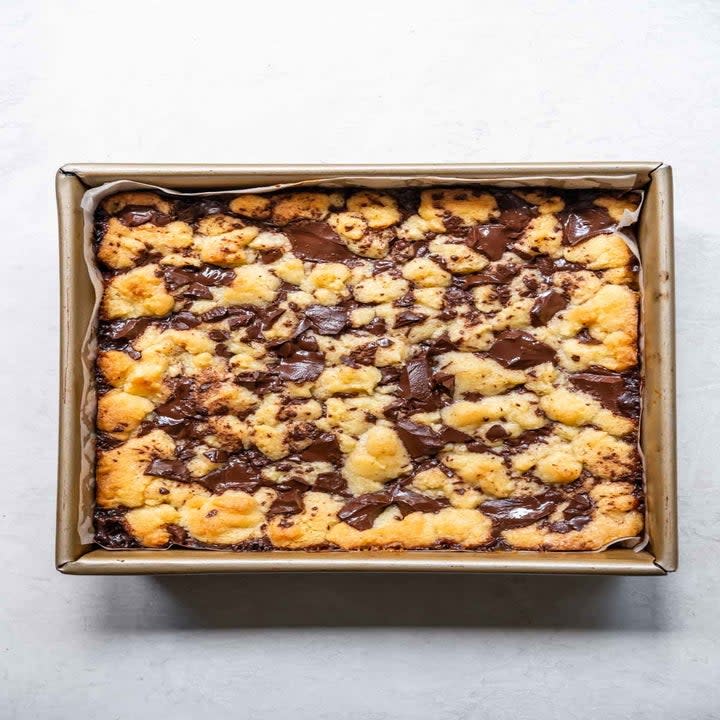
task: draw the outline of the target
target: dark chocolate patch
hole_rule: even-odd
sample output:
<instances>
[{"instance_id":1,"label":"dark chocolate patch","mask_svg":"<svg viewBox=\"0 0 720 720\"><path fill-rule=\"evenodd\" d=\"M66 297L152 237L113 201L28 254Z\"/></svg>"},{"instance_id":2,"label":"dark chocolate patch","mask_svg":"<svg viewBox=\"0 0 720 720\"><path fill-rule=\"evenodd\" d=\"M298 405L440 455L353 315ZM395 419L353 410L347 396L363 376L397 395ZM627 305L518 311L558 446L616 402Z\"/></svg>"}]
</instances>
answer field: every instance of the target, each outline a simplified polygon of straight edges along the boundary
<instances>
[{"instance_id":1,"label":"dark chocolate patch","mask_svg":"<svg viewBox=\"0 0 720 720\"><path fill-rule=\"evenodd\" d=\"M464 286L466 289L485 284L489 284L502 285L508 283L513 277L519 273L520 267L509 262L508 264L498 265L488 268L479 273L467 275L463 279Z\"/></svg>"},{"instance_id":2,"label":"dark chocolate patch","mask_svg":"<svg viewBox=\"0 0 720 720\"><path fill-rule=\"evenodd\" d=\"M347 483L340 473L336 472L321 473L317 477L314 485L314 489L320 491L330 493L344 495L347 491Z\"/></svg>"},{"instance_id":3,"label":"dark chocolate patch","mask_svg":"<svg viewBox=\"0 0 720 720\"><path fill-rule=\"evenodd\" d=\"M468 245L475 249L479 250L491 260L495 261L500 260L506 250L513 236L506 226L499 224L488 224L473 227L468 234L467 239Z\"/></svg>"},{"instance_id":4,"label":"dark chocolate patch","mask_svg":"<svg viewBox=\"0 0 720 720\"><path fill-rule=\"evenodd\" d=\"M407 419L398 419L396 422L396 429L400 438L411 457L416 458L437 454L447 442L429 426L415 423Z\"/></svg>"},{"instance_id":5,"label":"dark chocolate patch","mask_svg":"<svg viewBox=\"0 0 720 720\"><path fill-rule=\"evenodd\" d=\"M105 333L111 340L133 340L143 333L153 322L152 318L143 317L129 319L110 322L106 327Z\"/></svg>"},{"instance_id":6,"label":"dark chocolate patch","mask_svg":"<svg viewBox=\"0 0 720 720\"><path fill-rule=\"evenodd\" d=\"M260 255L261 262L264 264L269 264L273 263L281 258L284 254L283 249L279 248L272 248L274 249L266 250L262 251Z\"/></svg>"},{"instance_id":7,"label":"dark chocolate patch","mask_svg":"<svg viewBox=\"0 0 720 720\"><path fill-rule=\"evenodd\" d=\"M344 262L357 259L355 255L344 245L337 234L327 223L312 221L301 221L287 226L284 231L290 241L295 255L304 260L318 262Z\"/></svg>"},{"instance_id":8,"label":"dark chocolate patch","mask_svg":"<svg viewBox=\"0 0 720 720\"><path fill-rule=\"evenodd\" d=\"M131 533L124 519L125 511L118 509L108 509L96 508L94 514L95 535L93 540L99 545L108 549L118 549L137 548L139 544Z\"/></svg>"},{"instance_id":9,"label":"dark chocolate patch","mask_svg":"<svg viewBox=\"0 0 720 720\"><path fill-rule=\"evenodd\" d=\"M385 333L387 329L386 323L384 319L379 317L375 317L370 323L366 324L362 329L374 335L381 335Z\"/></svg>"},{"instance_id":10,"label":"dark chocolate patch","mask_svg":"<svg viewBox=\"0 0 720 720\"><path fill-rule=\"evenodd\" d=\"M187 286L182 292L183 297L187 297L195 299L213 299L212 293L208 287L200 283L194 282Z\"/></svg>"},{"instance_id":11,"label":"dark chocolate patch","mask_svg":"<svg viewBox=\"0 0 720 720\"><path fill-rule=\"evenodd\" d=\"M253 493L262 485L257 469L239 459L233 459L228 465L213 471L195 481L206 487L210 492L221 493L230 489Z\"/></svg>"},{"instance_id":12,"label":"dark chocolate patch","mask_svg":"<svg viewBox=\"0 0 720 720\"><path fill-rule=\"evenodd\" d=\"M478 508L489 517L498 531L523 527L531 524L551 514L558 505L558 497L556 493L549 491L540 495L517 498L496 499L485 501Z\"/></svg>"},{"instance_id":13,"label":"dark chocolate patch","mask_svg":"<svg viewBox=\"0 0 720 720\"><path fill-rule=\"evenodd\" d=\"M322 335L336 335L341 333L348 323L348 314L347 310L341 307L334 307L319 305L311 305L304 310L304 314L307 318L312 328L318 333Z\"/></svg>"},{"instance_id":14,"label":"dark chocolate patch","mask_svg":"<svg viewBox=\"0 0 720 720\"><path fill-rule=\"evenodd\" d=\"M311 444L299 453L300 460L310 462L314 462L318 461L322 462L337 463L342 459L342 453L336 436L332 433L324 433L313 439Z\"/></svg>"},{"instance_id":15,"label":"dark chocolate patch","mask_svg":"<svg viewBox=\"0 0 720 720\"><path fill-rule=\"evenodd\" d=\"M403 516L416 512L434 513L448 505L446 500L435 499L412 491L406 490L397 485L377 492L365 494L352 499L342 507L338 514L338 518L358 530L366 530L372 527L375 520L385 508L392 504L396 505Z\"/></svg>"},{"instance_id":16,"label":"dark chocolate patch","mask_svg":"<svg viewBox=\"0 0 720 720\"><path fill-rule=\"evenodd\" d=\"M403 311L396 316L394 324L395 328L409 326L425 320L427 316L423 314L410 311Z\"/></svg>"},{"instance_id":17,"label":"dark chocolate patch","mask_svg":"<svg viewBox=\"0 0 720 720\"><path fill-rule=\"evenodd\" d=\"M489 350L488 355L504 367L511 369L526 369L545 362L552 362L555 357L555 351L549 346L539 341L527 332L515 330L509 330L500 334Z\"/></svg>"},{"instance_id":18,"label":"dark chocolate patch","mask_svg":"<svg viewBox=\"0 0 720 720\"><path fill-rule=\"evenodd\" d=\"M550 289L538 295L530 311L531 322L533 326L537 327L546 325L553 316L565 308L568 303L568 299L565 294L554 289Z\"/></svg>"},{"instance_id":19,"label":"dark chocolate patch","mask_svg":"<svg viewBox=\"0 0 720 720\"><path fill-rule=\"evenodd\" d=\"M438 407L439 403L431 402L433 399L433 386L431 370L428 358L427 353L422 353L410 359L406 363L400 371L399 382L400 390L403 398L412 399L428 403L433 407Z\"/></svg>"},{"instance_id":20,"label":"dark chocolate patch","mask_svg":"<svg viewBox=\"0 0 720 720\"><path fill-rule=\"evenodd\" d=\"M305 351L298 351L288 359L280 362L277 366L278 373L282 379L292 382L301 383L317 380L324 368L324 357L321 353L317 353Z\"/></svg>"},{"instance_id":21,"label":"dark chocolate patch","mask_svg":"<svg viewBox=\"0 0 720 720\"><path fill-rule=\"evenodd\" d=\"M566 533L572 531L579 531L591 521L594 505L590 497L587 493L583 492L572 497L563 512L562 520L556 521L548 524L548 531L559 533Z\"/></svg>"},{"instance_id":22,"label":"dark chocolate patch","mask_svg":"<svg viewBox=\"0 0 720 720\"><path fill-rule=\"evenodd\" d=\"M134 205L127 205L122 211L117 214L117 218L126 226L133 227L149 223L158 226L164 226L170 223L174 218L170 215L159 211L153 207Z\"/></svg>"},{"instance_id":23,"label":"dark chocolate patch","mask_svg":"<svg viewBox=\"0 0 720 720\"><path fill-rule=\"evenodd\" d=\"M538 210L524 199L512 192L499 193L496 197L497 203L500 210L499 222L504 225L511 231L516 234L522 232L532 219L537 216Z\"/></svg>"},{"instance_id":24,"label":"dark chocolate patch","mask_svg":"<svg viewBox=\"0 0 720 720\"><path fill-rule=\"evenodd\" d=\"M617 228L617 224L608 213L607 209L593 205L588 205L583 208L576 208L562 214L563 240L565 244L573 245L604 233L612 232Z\"/></svg>"},{"instance_id":25,"label":"dark chocolate patch","mask_svg":"<svg viewBox=\"0 0 720 720\"><path fill-rule=\"evenodd\" d=\"M183 198L178 202L177 219L192 223L206 216L227 212L227 201L224 199L208 197L202 198Z\"/></svg>"},{"instance_id":26,"label":"dark chocolate patch","mask_svg":"<svg viewBox=\"0 0 720 720\"><path fill-rule=\"evenodd\" d=\"M188 470L186 464L179 460L170 460L157 458L152 460L145 470L145 474L184 482L188 481Z\"/></svg>"},{"instance_id":27,"label":"dark chocolate patch","mask_svg":"<svg viewBox=\"0 0 720 720\"><path fill-rule=\"evenodd\" d=\"M608 371L601 373L597 372L577 373L570 376L571 383L580 390L593 396L606 408L615 413L619 414L634 415L635 402L630 402L632 393L637 394L636 388L626 387L626 380L622 375Z\"/></svg>"},{"instance_id":28,"label":"dark chocolate patch","mask_svg":"<svg viewBox=\"0 0 720 720\"><path fill-rule=\"evenodd\" d=\"M509 434L502 425L498 424L494 424L486 431L485 435L488 441L494 442L502 440L506 438Z\"/></svg>"},{"instance_id":29,"label":"dark chocolate patch","mask_svg":"<svg viewBox=\"0 0 720 720\"><path fill-rule=\"evenodd\" d=\"M198 316L202 322L209 323L217 322L228 317L229 308L222 306L218 306L207 311Z\"/></svg>"},{"instance_id":30,"label":"dark chocolate patch","mask_svg":"<svg viewBox=\"0 0 720 720\"><path fill-rule=\"evenodd\" d=\"M170 328L177 330L185 330L194 328L201 324L202 320L197 316L187 311L181 311L171 317L169 324Z\"/></svg>"},{"instance_id":31,"label":"dark chocolate patch","mask_svg":"<svg viewBox=\"0 0 720 720\"><path fill-rule=\"evenodd\" d=\"M278 515L289 515L301 513L303 509L303 491L297 487L285 490L279 490L277 496L268 509L267 514L268 518Z\"/></svg>"}]
</instances>

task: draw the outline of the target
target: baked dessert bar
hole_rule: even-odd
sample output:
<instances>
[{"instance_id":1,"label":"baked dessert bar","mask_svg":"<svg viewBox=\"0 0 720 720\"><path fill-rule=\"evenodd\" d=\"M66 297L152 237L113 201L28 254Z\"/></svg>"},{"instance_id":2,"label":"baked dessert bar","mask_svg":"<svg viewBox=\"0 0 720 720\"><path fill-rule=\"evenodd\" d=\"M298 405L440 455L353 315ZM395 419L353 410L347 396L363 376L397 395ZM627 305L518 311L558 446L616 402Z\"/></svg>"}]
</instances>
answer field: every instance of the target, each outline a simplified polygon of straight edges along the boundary
<instances>
[{"instance_id":1,"label":"baked dessert bar","mask_svg":"<svg viewBox=\"0 0 720 720\"><path fill-rule=\"evenodd\" d=\"M642 466L639 451L638 263L618 227L641 202L637 192L481 188L476 186L377 191L359 188L193 197L129 191L104 198L95 216L95 250L104 285L98 330L97 393L96 541L105 548L181 546L232 550L405 548L595 550L643 530Z\"/></svg>"}]
</instances>

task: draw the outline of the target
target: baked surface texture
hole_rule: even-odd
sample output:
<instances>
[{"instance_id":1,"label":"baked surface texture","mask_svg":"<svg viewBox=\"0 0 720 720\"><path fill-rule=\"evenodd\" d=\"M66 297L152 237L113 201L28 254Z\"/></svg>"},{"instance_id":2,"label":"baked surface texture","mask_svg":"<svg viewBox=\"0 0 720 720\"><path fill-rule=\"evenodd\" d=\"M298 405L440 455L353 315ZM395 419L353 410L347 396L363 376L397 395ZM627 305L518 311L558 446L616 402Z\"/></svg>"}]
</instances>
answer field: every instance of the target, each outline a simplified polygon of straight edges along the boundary
<instances>
[{"instance_id":1,"label":"baked surface texture","mask_svg":"<svg viewBox=\"0 0 720 720\"><path fill-rule=\"evenodd\" d=\"M232 550L393 548L595 550L620 539L639 536L643 528L642 466L639 451L638 263L618 229L619 220L641 202L637 192L481 188L475 186L377 191L360 188L196 197L129 191L104 198L95 218L95 249L104 284L98 331L97 388L96 541L105 548L180 546Z\"/></svg>"}]
</instances>

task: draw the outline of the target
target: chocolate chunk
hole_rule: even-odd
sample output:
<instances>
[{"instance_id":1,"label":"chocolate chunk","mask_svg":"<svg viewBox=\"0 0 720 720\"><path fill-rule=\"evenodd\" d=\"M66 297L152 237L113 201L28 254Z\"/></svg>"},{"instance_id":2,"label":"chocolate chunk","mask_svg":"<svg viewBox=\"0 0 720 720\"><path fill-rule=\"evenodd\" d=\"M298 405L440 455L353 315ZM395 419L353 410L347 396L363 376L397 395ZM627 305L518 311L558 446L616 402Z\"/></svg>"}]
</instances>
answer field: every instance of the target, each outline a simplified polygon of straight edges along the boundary
<instances>
[{"instance_id":1,"label":"chocolate chunk","mask_svg":"<svg viewBox=\"0 0 720 720\"><path fill-rule=\"evenodd\" d=\"M418 424L406 419L398 419L396 423L396 429L400 438L411 457L416 458L437 454L443 448L446 443L444 439L429 426Z\"/></svg>"},{"instance_id":2,"label":"chocolate chunk","mask_svg":"<svg viewBox=\"0 0 720 720\"><path fill-rule=\"evenodd\" d=\"M94 541L99 545L108 549L119 549L134 548L140 545L131 534L124 518L125 512L121 510L95 508L94 519L95 532Z\"/></svg>"},{"instance_id":3,"label":"chocolate chunk","mask_svg":"<svg viewBox=\"0 0 720 720\"><path fill-rule=\"evenodd\" d=\"M290 241L295 255L304 260L316 262L343 262L356 259L355 255L344 245L337 234L327 223L312 221L300 221L286 227L284 231Z\"/></svg>"},{"instance_id":4,"label":"chocolate chunk","mask_svg":"<svg viewBox=\"0 0 720 720\"><path fill-rule=\"evenodd\" d=\"M617 414L626 414L620 406L620 400L626 391L625 381L622 375L610 372L600 373L589 373L577 373L570 376L571 383L580 390L593 396L606 408Z\"/></svg>"},{"instance_id":5,"label":"chocolate chunk","mask_svg":"<svg viewBox=\"0 0 720 720\"><path fill-rule=\"evenodd\" d=\"M317 476L314 486L315 490L329 493L342 495L346 493L347 489L347 483L340 473L336 472L330 472L326 473L323 473Z\"/></svg>"},{"instance_id":6,"label":"chocolate chunk","mask_svg":"<svg viewBox=\"0 0 720 720\"><path fill-rule=\"evenodd\" d=\"M575 337L575 339L584 344L597 345L602 344L600 340L598 340L591 336L587 328L582 328Z\"/></svg>"},{"instance_id":7,"label":"chocolate chunk","mask_svg":"<svg viewBox=\"0 0 720 720\"><path fill-rule=\"evenodd\" d=\"M467 434L450 427L444 426L438 433L440 439L445 443L470 443L473 441L473 437Z\"/></svg>"},{"instance_id":8,"label":"chocolate chunk","mask_svg":"<svg viewBox=\"0 0 720 720\"><path fill-rule=\"evenodd\" d=\"M145 474L184 482L188 481L188 470L186 464L178 460L169 460L156 458L146 467Z\"/></svg>"},{"instance_id":9,"label":"chocolate chunk","mask_svg":"<svg viewBox=\"0 0 720 720\"><path fill-rule=\"evenodd\" d=\"M235 331L250 324L255 318L254 312L250 310L238 307L227 308L228 312L228 325L231 330Z\"/></svg>"},{"instance_id":10,"label":"chocolate chunk","mask_svg":"<svg viewBox=\"0 0 720 720\"><path fill-rule=\"evenodd\" d=\"M514 437L509 436L504 439L504 444L509 447L516 448L524 448L530 445L546 441L551 431L551 426L546 426L541 428L533 430L526 430L518 436Z\"/></svg>"},{"instance_id":11,"label":"chocolate chunk","mask_svg":"<svg viewBox=\"0 0 720 720\"><path fill-rule=\"evenodd\" d=\"M454 285L446 289L443 300L443 307L454 307L465 304L472 304L473 300L473 296L461 287ZM462 281L460 278L456 278L455 282Z\"/></svg>"},{"instance_id":12,"label":"chocolate chunk","mask_svg":"<svg viewBox=\"0 0 720 720\"><path fill-rule=\"evenodd\" d=\"M358 530L366 530L372 527L375 520L382 512L387 507L392 503L392 494L386 490L361 495L350 500L342 507L338 513L338 518L352 527Z\"/></svg>"},{"instance_id":13,"label":"chocolate chunk","mask_svg":"<svg viewBox=\"0 0 720 720\"><path fill-rule=\"evenodd\" d=\"M198 408L193 395L192 383L186 381L178 383L176 387L174 394L165 402L155 408L155 417L153 421L154 425L169 432L191 419L196 413Z\"/></svg>"},{"instance_id":14,"label":"chocolate chunk","mask_svg":"<svg viewBox=\"0 0 720 720\"><path fill-rule=\"evenodd\" d=\"M437 512L443 508L448 506L448 502L445 498L439 499L433 498L411 491L398 487L393 493L392 498L393 502L398 508L403 516L416 512L433 513Z\"/></svg>"},{"instance_id":15,"label":"chocolate chunk","mask_svg":"<svg viewBox=\"0 0 720 720\"><path fill-rule=\"evenodd\" d=\"M300 460L311 462L321 461L332 463L338 463L342 458L342 453L336 436L332 433L322 433L318 438L313 439L312 443L306 448L299 453Z\"/></svg>"},{"instance_id":16,"label":"chocolate chunk","mask_svg":"<svg viewBox=\"0 0 720 720\"><path fill-rule=\"evenodd\" d=\"M237 276L234 270L211 265L204 265L196 277L196 282L211 286L230 286Z\"/></svg>"},{"instance_id":17,"label":"chocolate chunk","mask_svg":"<svg viewBox=\"0 0 720 720\"><path fill-rule=\"evenodd\" d=\"M215 354L220 357L228 358L232 358L235 354L232 350L230 350L226 344L222 343L218 343L215 348Z\"/></svg>"},{"instance_id":18,"label":"chocolate chunk","mask_svg":"<svg viewBox=\"0 0 720 720\"><path fill-rule=\"evenodd\" d=\"M488 268L479 273L467 275L463 278L464 286L466 289L485 284L494 284L499 285L508 283L513 277L519 273L520 267L514 264L510 263L505 265L499 265Z\"/></svg>"},{"instance_id":19,"label":"chocolate chunk","mask_svg":"<svg viewBox=\"0 0 720 720\"><path fill-rule=\"evenodd\" d=\"M183 311L172 316L169 322L170 328L177 330L185 330L194 328L201 324L202 320L191 312Z\"/></svg>"},{"instance_id":20,"label":"chocolate chunk","mask_svg":"<svg viewBox=\"0 0 720 720\"><path fill-rule=\"evenodd\" d=\"M316 353L304 351L298 351L294 355L278 364L277 370L281 378L288 381L300 383L317 380L324 368L324 356L320 353Z\"/></svg>"},{"instance_id":21,"label":"chocolate chunk","mask_svg":"<svg viewBox=\"0 0 720 720\"><path fill-rule=\"evenodd\" d=\"M438 372L433 375L433 382L442 388L450 394L454 393L455 383L455 376L449 373Z\"/></svg>"},{"instance_id":22,"label":"chocolate chunk","mask_svg":"<svg viewBox=\"0 0 720 720\"><path fill-rule=\"evenodd\" d=\"M584 266L581 264L570 262L562 258L555 260L545 256L540 256L535 260L535 264L539 271L546 277L550 278L555 272L576 271L584 269Z\"/></svg>"},{"instance_id":23,"label":"chocolate chunk","mask_svg":"<svg viewBox=\"0 0 720 720\"><path fill-rule=\"evenodd\" d=\"M216 342L223 342L229 338L229 332L223 330L217 329L213 329L208 332L208 337L212 340Z\"/></svg>"},{"instance_id":24,"label":"chocolate chunk","mask_svg":"<svg viewBox=\"0 0 720 720\"><path fill-rule=\"evenodd\" d=\"M368 332L375 335L381 335L385 333L387 329L386 323L384 319L379 317L375 317L374 319L367 324L361 328Z\"/></svg>"},{"instance_id":25,"label":"chocolate chunk","mask_svg":"<svg viewBox=\"0 0 720 720\"><path fill-rule=\"evenodd\" d=\"M262 484L256 469L240 459L233 459L230 464L209 473L203 477L194 480L207 488L210 492L221 493L229 489L241 490L250 493L255 492Z\"/></svg>"},{"instance_id":26,"label":"chocolate chunk","mask_svg":"<svg viewBox=\"0 0 720 720\"><path fill-rule=\"evenodd\" d=\"M205 216L227 212L227 201L219 198L205 197L207 198L187 199L180 199L177 214L177 218L186 222L193 223Z\"/></svg>"},{"instance_id":27,"label":"chocolate chunk","mask_svg":"<svg viewBox=\"0 0 720 720\"><path fill-rule=\"evenodd\" d=\"M441 336L429 342L427 352L429 357L439 355L456 349L456 345L451 341L447 333L443 333Z\"/></svg>"},{"instance_id":28,"label":"chocolate chunk","mask_svg":"<svg viewBox=\"0 0 720 720\"><path fill-rule=\"evenodd\" d=\"M485 501L478 508L489 517L498 531L523 527L531 524L551 514L557 506L558 498L556 494L550 491L541 495L518 498L496 499Z\"/></svg>"},{"instance_id":29,"label":"chocolate chunk","mask_svg":"<svg viewBox=\"0 0 720 720\"><path fill-rule=\"evenodd\" d=\"M276 353L282 357L289 358L299 351L319 352L319 345L315 337L305 332L306 327L304 318L298 326L289 339L276 345L270 342L269 347L273 347Z\"/></svg>"},{"instance_id":30,"label":"chocolate chunk","mask_svg":"<svg viewBox=\"0 0 720 720\"><path fill-rule=\"evenodd\" d=\"M266 264L270 264L280 259L284 254L284 250L280 248L273 248L273 249L262 251L260 257L262 263Z\"/></svg>"},{"instance_id":31,"label":"chocolate chunk","mask_svg":"<svg viewBox=\"0 0 720 720\"><path fill-rule=\"evenodd\" d=\"M546 325L549 320L558 312L564 309L568 303L568 299L565 294L554 289L550 289L538 295L530 311L531 322L534 327Z\"/></svg>"},{"instance_id":32,"label":"chocolate chunk","mask_svg":"<svg viewBox=\"0 0 720 720\"><path fill-rule=\"evenodd\" d=\"M123 440L111 436L101 431L97 431L96 436L96 448L98 451L103 450L110 450L118 447L123 444Z\"/></svg>"},{"instance_id":33,"label":"chocolate chunk","mask_svg":"<svg viewBox=\"0 0 720 720\"><path fill-rule=\"evenodd\" d=\"M126 226L133 227L149 223L159 226L165 226L173 220L172 216L161 212L152 207L133 205L127 205L116 217Z\"/></svg>"},{"instance_id":34,"label":"chocolate chunk","mask_svg":"<svg viewBox=\"0 0 720 720\"><path fill-rule=\"evenodd\" d=\"M365 494L352 499L342 507L338 514L338 518L358 530L366 530L372 527L375 520L385 508L392 504L396 504L402 515L405 516L413 512L423 512L434 513L447 506L447 501L431 498L418 493L396 486L392 488Z\"/></svg>"},{"instance_id":35,"label":"chocolate chunk","mask_svg":"<svg viewBox=\"0 0 720 720\"><path fill-rule=\"evenodd\" d=\"M211 462L216 463L226 463L229 459L230 456L228 452L217 448L211 448L203 453Z\"/></svg>"},{"instance_id":36,"label":"chocolate chunk","mask_svg":"<svg viewBox=\"0 0 720 720\"><path fill-rule=\"evenodd\" d=\"M209 288L202 284L193 281L186 289L182 291L182 296L197 299L213 299L212 293Z\"/></svg>"},{"instance_id":37,"label":"chocolate chunk","mask_svg":"<svg viewBox=\"0 0 720 720\"><path fill-rule=\"evenodd\" d=\"M166 286L171 291L175 290L183 286L188 285L195 281L196 274L192 268L182 268L169 266L171 267L165 267L162 272Z\"/></svg>"},{"instance_id":38,"label":"chocolate chunk","mask_svg":"<svg viewBox=\"0 0 720 720\"><path fill-rule=\"evenodd\" d=\"M489 350L488 355L504 367L511 369L526 369L545 362L552 362L555 357L555 351L549 346L539 341L527 332L515 330L509 330L500 334Z\"/></svg>"},{"instance_id":39,"label":"chocolate chunk","mask_svg":"<svg viewBox=\"0 0 720 720\"><path fill-rule=\"evenodd\" d=\"M268 509L266 517L270 517L281 514L297 514L303 511L303 491L297 488L279 491L277 496Z\"/></svg>"},{"instance_id":40,"label":"chocolate chunk","mask_svg":"<svg viewBox=\"0 0 720 720\"><path fill-rule=\"evenodd\" d=\"M303 311L313 329L321 335L336 335L342 332L348 323L348 314L347 310L341 307L332 307L320 305L311 305Z\"/></svg>"},{"instance_id":41,"label":"chocolate chunk","mask_svg":"<svg viewBox=\"0 0 720 720\"><path fill-rule=\"evenodd\" d=\"M480 251L491 260L495 261L500 260L507 248L512 236L507 227L499 224L478 225L471 229L467 237L467 243L471 247Z\"/></svg>"},{"instance_id":42,"label":"chocolate chunk","mask_svg":"<svg viewBox=\"0 0 720 720\"><path fill-rule=\"evenodd\" d=\"M379 491L358 496L343 505L338 514L338 518L357 530L368 530L383 510L390 505L397 505L403 517L414 512L426 512L433 513L447 506L447 500L437 500L397 486Z\"/></svg>"},{"instance_id":43,"label":"chocolate chunk","mask_svg":"<svg viewBox=\"0 0 720 720\"><path fill-rule=\"evenodd\" d=\"M590 497L587 493L583 492L573 496L563 511L563 519L548 524L548 528L551 532L562 533L566 533L572 531L579 531L589 523L592 519L592 513L594 506Z\"/></svg>"},{"instance_id":44,"label":"chocolate chunk","mask_svg":"<svg viewBox=\"0 0 720 720\"><path fill-rule=\"evenodd\" d=\"M406 398L413 398L421 400L428 400L432 395L432 377L430 367L426 353L422 353L407 361L407 362L400 372L399 382L402 395Z\"/></svg>"},{"instance_id":45,"label":"chocolate chunk","mask_svg":"<svg viewBox=\"0 0 720 720\"><path fill-rule=\"evenodd\" d=\"M152 318L140 317L126 320L120 320L109 323L108 328L106 332L109 337L114 340L133 340L143 333L152 323Z\"/></svg>"},{"instance_id":46,"label":"chocolate chunk","mask_svg":"<svg viewBox=\"0 0 720 720\"><path fill-rule=\"evenodd\" d=\"M490 452L492 449L482 442L478 440L472 440L472 442L467 443L467 450L471 452L478 453Z\"/></svg>"},{"instance_id":47,"label":"chocolate chunk","mask_svg":"<svg viewBox=\"0 0 720 720\"><path fill-rule=\"evenodd\" d=\"M412 325L425 320L427 316L423 314L412 312L414 311L405 311L398 314L395 320L394 327L402 327Z\"/></svg>"},{"instance_id":48,"label":"chocolate chunk","mask_svg":"<svg viewBox=\"0 0 720 720\"><path fill-rule=\"evenodd\" d=\"M260 312L259 316L262 323L262 329L265 330L271 329L279 319L285 312L284 309L276 307L277 308L268 308L265 310Z\"/></svg>"},{"instance_id":49,"label":"chocolate chunk","mask_svg":"<svg viewBox=\"0 0 720 720\"><path fill-rule=\"evenodd\" d=\"M202 322L209 323L217 322L223 319L228 316L228 308L223 306L218 306L207 311L201 314L199 317Z\"/></svg>"},{"instance_id":50,"label":"chocolate chunk","mask_svg":"<svg viewBox=\"0 0 720 720\"><path fill-rule=\"evenodd\" d=\"M510 435L503 426L499 424L494 424L486 431L485 435L487 439L492 442L502 440Z\"/></svg>"},{"instance_id":51,"label":"chocolate chunk","mask_svg":"<svg viewBox=\"0 0 720 720\"><path fill-rule=\"evenodd\" d=\"M395 261L384 259L374 261L373 266L373 276L377 275L383 272L390 270L397 270Z\"/></svg>"},{"instance_id":52,"label":"chocolate chunk","mask_svg":"<svg viewBox=\"0 0 720 720\"><path fill-rule=\"evenodd\" d=\"M222 268L211 265L205 265L199 270L195 268L187 267L168 267L163 270L163 275L167 286L170 291L186 285L197 285L210 287L217 286L226 286L231 284L236 278L236 274L232 269Z\"/></svg>"},{"instance_id":53,"label":"chocolate chunk","mask_svg":"<svg viewBox=\"0 0 720 720\"><path fill-rule=\"evenodd\" d=\"M538 212L537 208L533 206L519 196L512 192L498 194L496 198L498 206L500 210L499 222L504 225L512 232L518 234L523 231L532 219L537 216Z\"/></svg>"},{"instance_id":54,"label":"chocolate chunk","mask_svg":"<svg viewBox=\"0 0 720 720\"><path fill-rule=\"evenodd\" d=\"M640 413L640 406L641 402L640 395L640 378L637 372L624 378L626 387L626 391L619 396L618 401L618 409L625 415L637 419Z\"/></svg>"},{"instance_id":55,"label":"chocolate chunk","mask_svg":"<svg viewBox=\"0 0 720 720\"><path fill-rule=\"evenodd\" d=\"M375 358L378 346L377 342L371 342L354 349L348 357L351 362L360 365L373 365L375 361Z\"/></svg>"},{"instance_id":56,"label":"chocolate chunk","mask_svg":"<svg viewBox=\"0 0 720 720\"><path fill-rule=\"evenodd\" d=\"M415 302L415 294L411 291L406 293L391 304L396 307L412 307Z\"/></svg>"},{"instance_id":57,"label":"chocolate chunk","mask_svg":"<svg viewBox=\"0 0 720 720\"><path fill-rule=\"evenodd\" d=\"M616 229L617 224L611 217L606 209L592 205L580 209L574 209L562 215L563 243L573 245L601 234L611 232Z\"/></svg>"},{"instance_id":58,"label":"chocolate chunk","mask_svg":"<svg viewBox=\"0 0 720 720\"><path fill-rule=\"evenodd\" d=\"M246 331L245 329L246 338L252 340L260 337L262 333L262 321L258 318L256 318L251 325L247 326Z\"/></svg>"}]
</instances>

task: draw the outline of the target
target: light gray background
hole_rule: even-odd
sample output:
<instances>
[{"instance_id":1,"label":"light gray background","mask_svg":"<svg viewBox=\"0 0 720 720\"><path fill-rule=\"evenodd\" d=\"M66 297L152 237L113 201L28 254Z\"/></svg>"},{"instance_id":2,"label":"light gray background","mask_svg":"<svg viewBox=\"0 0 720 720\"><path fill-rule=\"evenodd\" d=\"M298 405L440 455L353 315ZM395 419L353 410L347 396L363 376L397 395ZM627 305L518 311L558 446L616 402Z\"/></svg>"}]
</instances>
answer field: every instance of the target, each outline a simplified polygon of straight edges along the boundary
<instances>
[{"instance_id":1,"label":"light gray background","mask_svg":"<svg viewBox=\"0 0 720 720\"><path fill-rule=\"evenodd\" d=\"M2 262L2 431L4 479L0 505L0 718L336 718L616 718L720 718L718 428L720 417L720 262L718 171L720 5L716 2L407 2L133 2L4 2L0 6ZM675 167L678 299L681 570L668 578L436 577L326 576L127 578L63 577L53 570L57 365L57 262L53 172L68 161L339 162L616 160L663 160Z\"/></svg>"}]
</instances>

